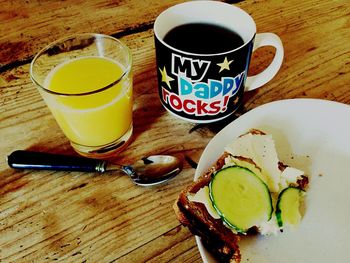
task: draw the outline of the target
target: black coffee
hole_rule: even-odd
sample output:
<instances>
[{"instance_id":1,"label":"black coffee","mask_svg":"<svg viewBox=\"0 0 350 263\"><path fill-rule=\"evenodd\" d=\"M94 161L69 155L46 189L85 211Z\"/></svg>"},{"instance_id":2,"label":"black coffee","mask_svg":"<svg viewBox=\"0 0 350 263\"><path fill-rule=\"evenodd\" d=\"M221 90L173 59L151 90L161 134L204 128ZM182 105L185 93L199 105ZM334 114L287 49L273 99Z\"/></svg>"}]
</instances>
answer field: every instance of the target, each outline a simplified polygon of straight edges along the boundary
<instances>
[{"instance_id":1,"label":"black coffee","mask_svg":"<svg viewBox=\"0 0 350 263\"><path fill-rule=\"evenodd\" d=\"M220 53L232 50L237 48L244 44L243 39L235 32L226 28L219 26L211 24L201 23L190 23L175 27L166 34L164 38L164 41L171 46L182 51L194 53L207 54L211 54Z\"/></svg>"}]
</instances>

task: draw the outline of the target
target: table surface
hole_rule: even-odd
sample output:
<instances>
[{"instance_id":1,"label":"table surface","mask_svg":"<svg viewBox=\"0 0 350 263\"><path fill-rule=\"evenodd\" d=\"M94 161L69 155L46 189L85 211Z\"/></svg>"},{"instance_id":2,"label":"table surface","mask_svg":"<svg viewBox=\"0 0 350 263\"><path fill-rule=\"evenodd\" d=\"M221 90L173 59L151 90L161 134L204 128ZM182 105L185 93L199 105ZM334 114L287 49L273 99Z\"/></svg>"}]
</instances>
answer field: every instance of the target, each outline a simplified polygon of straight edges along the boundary
<instances>
[{"instance_id":1,"label":"table surface","mask_svg":"<svg viewBox=\"0 0 350 263\"><path fill-rule=\"evenodd\" d=\"M57 260L72 262L202 262L193 235L177 221L172 206L179 192L193 180L196 164L208 142L228 121L207 125L196 125L175 118L163 109L158 98L154 43L152 27L156 16L166 8L183 1L130 0L126 1L85 0L67 1L14 1L0 0L0 216L0 262L43 262ZM184 159L184 169L176 178L160 186L145 188L134 185L128 177L118 174L99 175L76 172L13 170L7 166L6 156L16 149L26 149L71 155L76 155L59 128L29 77L29 64L35 53L51 41L77 32L95 32L107 34L120 38L131 48L134 60L134 133L132 141L127 149L113 160L124 163L130 163L149 154L172 154ZM270 0L249 0L245 1L225 1L245 9L256 21L258 32L274 32L280 36L284 45L285 57L281 70L273 80L259 89L245 94L245 104L234 116L238 116L258 106L272 101L294 98L318 98L350 104L350 6L347 0L292 0L288 1ZM272 48L261 48L254 53L249 74L257 73L270 62L274 52Z\"/></svg>"}]
</instances>

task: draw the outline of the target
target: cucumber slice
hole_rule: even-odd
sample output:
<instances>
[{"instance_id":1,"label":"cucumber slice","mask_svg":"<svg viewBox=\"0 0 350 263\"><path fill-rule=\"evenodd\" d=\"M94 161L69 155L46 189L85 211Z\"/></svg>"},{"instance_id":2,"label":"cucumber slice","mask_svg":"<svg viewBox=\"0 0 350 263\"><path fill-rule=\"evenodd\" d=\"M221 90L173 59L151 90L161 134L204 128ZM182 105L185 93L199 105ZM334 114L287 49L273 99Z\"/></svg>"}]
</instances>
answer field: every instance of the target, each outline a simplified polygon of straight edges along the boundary
<instances>
[{"instance_id":1,"label":"cucumber slice","mask_svg":"<svg viewBox=\"0 0 350 263\"><path fill-rule=\"evenodd\" d=\"M261 179L248 169L238 166L232 166L223 169L214 174L209 186L211 199L214 207L225 223L237 231L237 232L244 233L250 228L257 225L262 222L270 220L273 210L271 197L267 186Z\"/></svg>"},{"instance_id":2,"label":"cucumber slice","mask_svg":"<svg viewBox=\"0 0 350 263\"><path fill-rule=\"evenodd\" d=\"M261 170L253 163L248 161L248 160L241 159L234 157L232 157L233 162L238 166L246 168L253 172L256 176L258 176L267 186L268 184L268 180L266 175L262 174Z\"/></svg>"},{"instance_id":3,"label":"cucumber slice","mask_svg":"<svg viewBox=\"0 0 350 263\"><path fill-rule=\"evenodd\" d=\"M289 225L294 226L298 225L301 219L300 209L300 205L303 197L306 192L296 187L288 187L282 191L279 195L278 200L276 206L276 216L279 227L281 227L285 225Z\"/></svg>"}]
</instances>

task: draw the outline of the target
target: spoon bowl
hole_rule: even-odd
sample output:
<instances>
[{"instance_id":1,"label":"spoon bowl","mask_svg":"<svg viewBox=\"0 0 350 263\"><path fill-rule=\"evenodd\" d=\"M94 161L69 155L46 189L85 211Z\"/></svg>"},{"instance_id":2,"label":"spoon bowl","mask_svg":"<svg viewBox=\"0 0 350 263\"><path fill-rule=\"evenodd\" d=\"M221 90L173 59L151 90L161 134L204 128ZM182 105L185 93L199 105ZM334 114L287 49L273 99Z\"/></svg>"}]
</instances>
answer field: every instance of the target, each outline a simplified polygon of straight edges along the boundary
<instances>
[{"instance_id":1,"label":"spoon bowl","mask_svg":"<svg viewBox=\"0 0 350 263\"><path fill-rule=\"evenodd\" d=\"M182 163L180 159L176 157L167 155L155 155L147 157L141 159L136 162L131 166L123 166L121 170L130 176L130 177L136 184L146 186L159 184L164 182L172 178L178 174L182 169Z\"/></svg>"}]
</instances>

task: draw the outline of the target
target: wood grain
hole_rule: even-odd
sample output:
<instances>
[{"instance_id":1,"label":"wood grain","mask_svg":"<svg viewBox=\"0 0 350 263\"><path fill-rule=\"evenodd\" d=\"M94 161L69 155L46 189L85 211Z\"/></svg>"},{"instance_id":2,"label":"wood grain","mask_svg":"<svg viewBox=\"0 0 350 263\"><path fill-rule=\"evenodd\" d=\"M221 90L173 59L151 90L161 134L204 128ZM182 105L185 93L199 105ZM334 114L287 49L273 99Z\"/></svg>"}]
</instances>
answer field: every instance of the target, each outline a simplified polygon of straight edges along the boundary
<instances>
[{"instance_id":1,"label":"wood grain","mask_svg":"<svg viewBox=\"0 0 350 263\"><path fill-rule=\"evenodd\" d=\"M176 119L163 109L158 99L154 45L152 25L157 15L167 7L183 1L102 1L9 1L1 0L0 5L0 160L0 262L50 262L58 260L65 262L202 262L192 234L178 223L172 209L172 205L178 193L192 181L196 165L203 150L211 138L232 119L209 125L196 125ZM132 144L114 161L130 163L148 154L164 153L177 155L184 160L184 171L167 184L150 188L137 187L125 176L118 174L105 175L46 171L19 171L8 168L5 156L17 149L27 149L75 155L67 140L62 133L29 78L29 62L38 50L53 40L77 32L99 32L120 37L132 50L134 61L134 132ZM277 100L296 98L319 98L350 104L350 30L350 7L347 1L326 0L286 1L248 0L236 4L251 14L257 23L258 32L274 32L281 37L285 51L284 63L276 77L262 88L246 94L244 106L237 112L236 116L265 103ZM249 74L256 74L270 62L274 52L272 48L261 48L253 56Z\"/></svg>"},{"instance_id":2,"label":"wood grain","mask_svg":"<svg viewBox=\"0 0 350 263\"><path fill-rule=\"evenodd\" d=\"M0 30L0 66L5 66L12 63L27 62L42 48L49 43L59 38L77 33L91 32L109 34L128 34L133 31L141 31L145 28L151 28L154 20L158 13L170 6L184 1L175 0L169 1L111 1L98 0L92 1L75 0L73 1L14 1L0 0L1 9L0 16L1 25Z\"/></svg>"}]
</instances>

